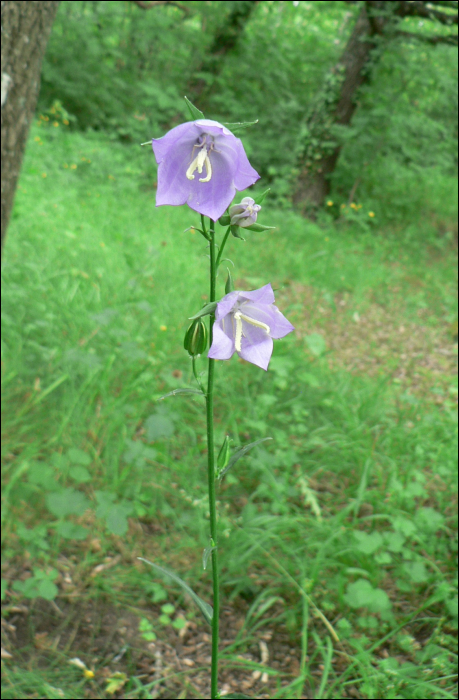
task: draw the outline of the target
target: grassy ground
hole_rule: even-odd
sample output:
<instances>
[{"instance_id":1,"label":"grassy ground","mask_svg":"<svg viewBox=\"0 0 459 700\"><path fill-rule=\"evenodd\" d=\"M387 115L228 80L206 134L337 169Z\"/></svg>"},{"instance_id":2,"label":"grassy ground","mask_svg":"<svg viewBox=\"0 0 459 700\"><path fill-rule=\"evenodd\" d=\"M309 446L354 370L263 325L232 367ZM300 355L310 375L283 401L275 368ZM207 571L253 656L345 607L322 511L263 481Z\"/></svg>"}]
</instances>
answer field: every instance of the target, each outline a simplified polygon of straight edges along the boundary
<instances>
[{"instance_id":1,"label":"grassy ground","mask_svg":"<svg viewBox=\"0 0 459 700\"><path fill-rule=\"evenodd\" d=\"M277 343L269 373L235 359L217 364L216 443L229 433L237 446L269 435L274 439L237 464L219 490L223 598L222 688L262 697L454 698L457 652L456 425L457 321L452 221L432 214L388 232L366 208L345 208L316 225L266 205L262 222L278 226L274 232L229 242L237 288L255 288L271 281L280 310L296 325L296 332ZM3 697L40 697L205 697L208 692L209 635L190 600L136 559L141 555L174 569L208 600L211 579L202 566L202 551L208 545L205 469L205 428L201 400L177 396L158 402L160 395L192 383L191 366L181 345L188 318L207 300L207 261L203 238L187 229L198 218L187 208L154 208L153 165L150 150L133 153L96 135L86 137L43 126L32 131L8 238L3 273L3 570Z\"/></svg>"}]
</instances>

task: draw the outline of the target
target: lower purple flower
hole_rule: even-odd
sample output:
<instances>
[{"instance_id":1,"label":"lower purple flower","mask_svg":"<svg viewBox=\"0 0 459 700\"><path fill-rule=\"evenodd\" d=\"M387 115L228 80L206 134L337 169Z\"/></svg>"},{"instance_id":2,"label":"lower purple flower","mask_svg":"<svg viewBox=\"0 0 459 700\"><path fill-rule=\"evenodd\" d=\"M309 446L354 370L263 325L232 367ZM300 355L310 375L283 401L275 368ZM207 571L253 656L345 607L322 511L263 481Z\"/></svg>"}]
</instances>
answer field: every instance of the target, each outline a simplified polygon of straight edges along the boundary
<instances>
[{"instance_id":1,"label":"lower purple flower","mask_svg":"<svg viewBox=\"0 0 459 700\"><path fill-rule=\"evenodd\" d=\"M294 326L288 321L274 304L275 298L271 285L268 284L261 288L250 292L234 291L226 295L217 305L213 330L213 342L208 354L208 358L224 360L230 359L235 351L243 359L258 366L263 369L267 370L273 351L273 339L280 339L294 330Z\"/></svg>"}]
</instances>

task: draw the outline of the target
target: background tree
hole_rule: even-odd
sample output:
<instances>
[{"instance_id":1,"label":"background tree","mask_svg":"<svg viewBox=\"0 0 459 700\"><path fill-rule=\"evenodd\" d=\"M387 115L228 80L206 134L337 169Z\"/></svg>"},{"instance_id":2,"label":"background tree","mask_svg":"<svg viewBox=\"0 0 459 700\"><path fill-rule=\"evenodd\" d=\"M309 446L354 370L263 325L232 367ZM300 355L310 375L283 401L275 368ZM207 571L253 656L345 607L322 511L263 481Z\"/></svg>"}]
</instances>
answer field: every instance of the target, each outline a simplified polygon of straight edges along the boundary
<instances>
[{"instance_id":1,"label":"background tree","mask_svg":"<svg viewBox=\"0 0 459 700\"><path fill-rule=\"evenodd\" d=\"M2 164L1 187L1 243L2 251L14 199L16 187L31 121L33 117L39 92L41 66L53 22L59 5L59 1L34 1L30 2L6 1L1 3L1 19L2 37L1 60L2 69L1 86L1 160Z\"/></svg>"},{"instance_id":2,"label":"background tree","mask_svg":"<svg viewBox=\"0 0 459 700\"><path fill-rule=\"evenodd\" d=\"M297 165L298 173L292 201L303 212L313 212L322 205L331 188L330 177L336 166L343 143L337 136L337 127L349 126L356 108L359 88L371 78L372 71L389 41L398 37L417 40L432 44L443 44L457 45L457 34L439 32L434 35L402 30L399 25L404 18L421 17L447 27L458 23L457 2L403 2L393 3L368 1L362 3L355 25L341 58L326 77L320 90L312 104L305 122Z\"/></svg>"},{"instance_id":3,"label":"background tree","mask_svg":"<svg viewBox=\"0 0 459 700\"><path fill-rule=\"evenodd\" d=\"M201 109L205 109L207 99L215 77L221 72L225 56L234 49L242 37L245 26L249 20L252 13L258 4L258 0L238 0L230 3L226 2L225 5L230 6L230 10L223 24L218 27L208 51L205 55L200 66L195 69L188 85L187 93L194 102L199 104Z\"/></svg>"}]
</instances>

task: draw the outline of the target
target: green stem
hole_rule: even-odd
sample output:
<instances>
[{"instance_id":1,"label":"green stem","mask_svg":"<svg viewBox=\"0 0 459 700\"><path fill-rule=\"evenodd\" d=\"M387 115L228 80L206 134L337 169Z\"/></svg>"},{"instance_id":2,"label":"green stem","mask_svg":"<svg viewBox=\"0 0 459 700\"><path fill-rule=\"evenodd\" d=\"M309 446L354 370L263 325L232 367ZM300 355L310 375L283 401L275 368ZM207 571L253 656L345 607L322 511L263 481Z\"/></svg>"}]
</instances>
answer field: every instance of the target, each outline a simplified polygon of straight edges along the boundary
<instances>
[{"instance_id":1,"label":"green stem","mask_svg":"<svg viewBox=\"0 0 459 700\"><path fill-rule=\"evenodd\" d=\"M216 270L218 271L224 249L231 229L230 225L226 231L223 239L217 256L216 265Z\"/></svg>"},{"instance_id":2,"label":"green stem","mask_svg":"<svg viewBox=\"0 0 459 700\"><path fill-rule=\"evenodd\" d=\"M218 690L218 653L219 631L219 580L216 499L215 474L214 432L213 421L213 400L214 380L215 360L208 359L208 384L206 398L207 439L208 457L208 480L211 546L213 590L212 644L211 677L211 696L212 700L219 697ZM215 223L210 220L210 302L216 301L216 276L217 270L215 252L216 254L215 237ZM213 313L210 317L210 346L212 343L212 331L215 317Z\"/></svg>"}]
</instances>

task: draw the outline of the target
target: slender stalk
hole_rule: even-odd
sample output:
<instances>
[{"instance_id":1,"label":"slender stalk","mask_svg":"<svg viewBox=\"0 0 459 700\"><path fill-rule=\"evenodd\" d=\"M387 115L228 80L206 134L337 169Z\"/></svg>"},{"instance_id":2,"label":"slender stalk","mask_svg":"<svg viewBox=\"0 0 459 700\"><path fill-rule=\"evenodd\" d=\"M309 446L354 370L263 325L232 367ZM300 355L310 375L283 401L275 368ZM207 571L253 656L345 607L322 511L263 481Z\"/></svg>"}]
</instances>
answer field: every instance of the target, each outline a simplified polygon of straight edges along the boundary
<instances>
[{"instance_id":1,"label":"slender stalk","mask_svg":"<svg viewBox=\"0 0 459 700\"><path fill-rule=\"evenodd\" d=\"M216 265L216 270L218 271L224 249L231 229L230 225L226 231L223 239L217 256Z\"/></svg>"},{"instance_id":2,"label":"slender stalk","mask_svg":"<svg viewBox=\"0 0 459 700\"><path fill-rule=\"evenodd\" d=\"M207 439L208 457L208 480L210 524L213 590L212 646L211 675L211 700L218 698L218 653L219 631L219 578L216 504L214 435L213 420L213 397L215 360L208 358L208 384L206 398ZM216 275L217 271L216 260L215 231L215 223L210 220L210 302L216 301ZM210 317L210 344L212 344L212 331L215 318L213 313Z\"/></svg>"}]
</instances>

